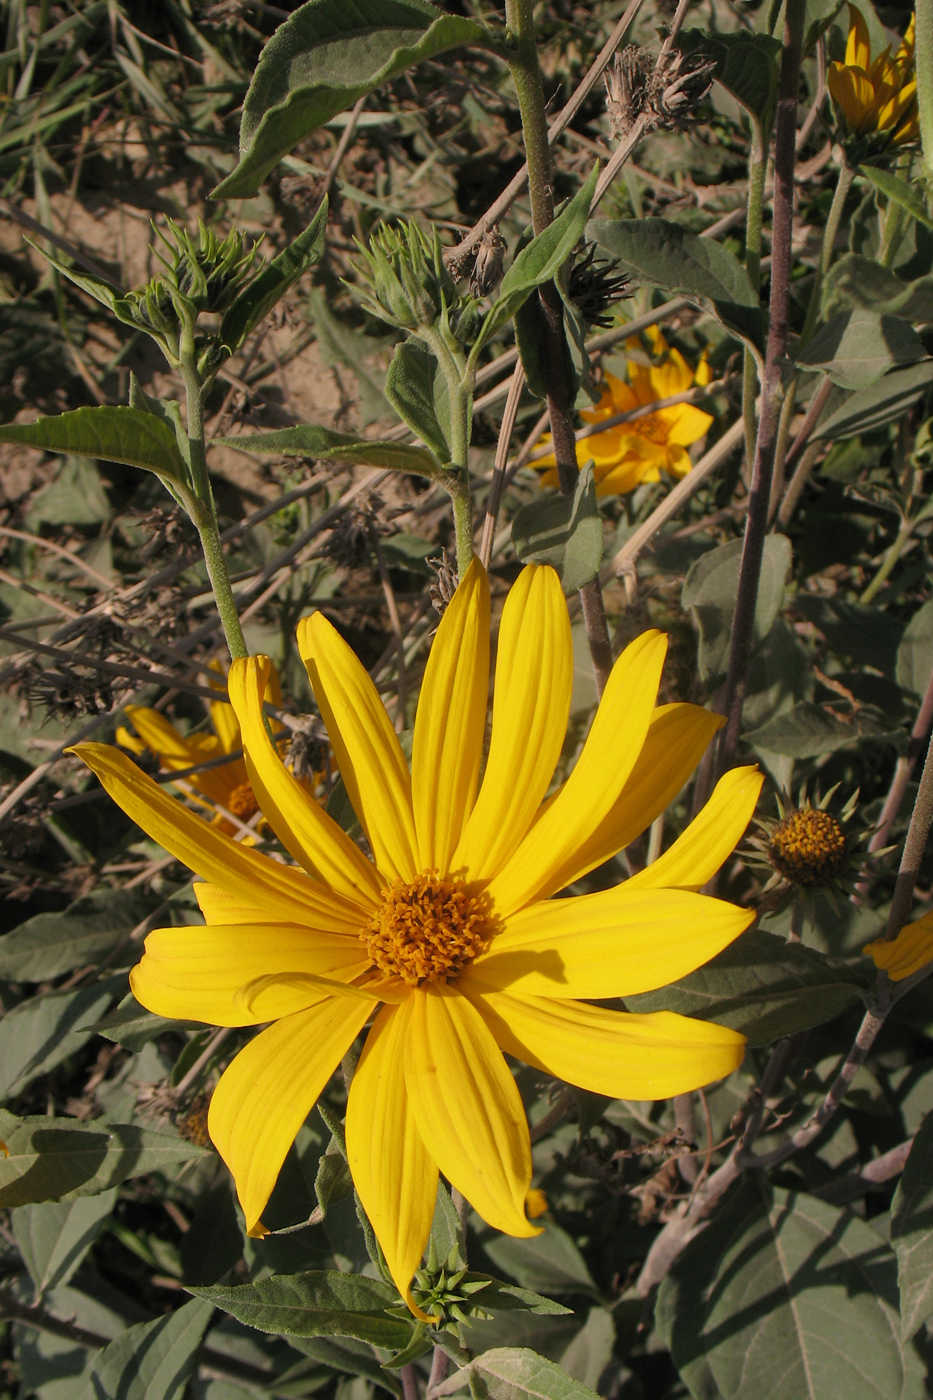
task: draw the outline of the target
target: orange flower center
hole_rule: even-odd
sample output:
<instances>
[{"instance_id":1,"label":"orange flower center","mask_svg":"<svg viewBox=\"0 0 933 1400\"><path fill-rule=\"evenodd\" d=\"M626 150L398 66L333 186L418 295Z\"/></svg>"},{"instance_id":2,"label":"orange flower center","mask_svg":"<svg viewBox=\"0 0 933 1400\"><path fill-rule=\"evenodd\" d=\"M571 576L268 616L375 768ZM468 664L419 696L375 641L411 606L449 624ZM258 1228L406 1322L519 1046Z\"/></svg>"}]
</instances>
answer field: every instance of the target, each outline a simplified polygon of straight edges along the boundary
<instances>
[{"instance_id":1,"label":"orange flower center","mask_svg":"<svg viewBox=\"0 0 933 1400\"><path fill-rule=\"evenodd\" d=\"M789 879L800 885L819 885L831 880L844 867L847 850L847 842L845 832L838 820L825 810L804 808L788 815L775 829L770 844L770 854L775 867Z\"/></svg>"},{"instance_id":2,"label":"orange flower center","mask_svg":"<svg viewBox=\"0 0 933 1400\"><path fill-rule=\"evenodd\" d=\"M399 880L385 890L379 907L362 936L372 961L380 970L413 986L436 980L451 981L487 946L497 928L491 901L484 891L473 888L457 876L441 876L429 870L410 883Z\"/></svg>"},{"instance_id":3,"label":"orange flower center","mask_svg":"<svg viewBox=\"0 0 933 1400\"><path fill-rule=\"evenodd\" d=\"M226 805L229 811L241 821L246 822L258 811L258 804L250 783L246 781L235 787L229 796Z\"/></svg>"}]
</instances>

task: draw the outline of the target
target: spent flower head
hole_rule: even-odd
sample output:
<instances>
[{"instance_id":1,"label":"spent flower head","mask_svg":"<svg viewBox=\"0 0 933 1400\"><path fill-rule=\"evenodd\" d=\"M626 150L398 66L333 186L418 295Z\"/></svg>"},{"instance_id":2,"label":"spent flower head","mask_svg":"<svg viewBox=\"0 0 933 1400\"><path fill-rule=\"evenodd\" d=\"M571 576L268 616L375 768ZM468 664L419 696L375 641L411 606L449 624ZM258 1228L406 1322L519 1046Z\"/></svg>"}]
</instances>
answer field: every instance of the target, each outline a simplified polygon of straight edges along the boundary
<instances>
[{"instance_id":1,"label":"spent flower head","mask_svg":"<svg viewBox=\"0 0 933 1400\"><path fill-rule=\"evenodd\" d=\"M569 617L558 575L547 566L526 566L509 592L500 624L489 756L482 764L489 685L490 597L485 570L474 560L444 614L431 647L415 719L410 766L372 680L347 644L320 612L299 623L298 643L346 788L368 842L370 859L285 767L262 715L271 662L258 655L234 660L227 681L256 796L271 828L295 863L291 866L233 840L177 802L113 746L86 743L75 750L146 832L194 871L204 926L153 930L130 980L136 998L159 1015L232 1027L263 1027L232 1060L214 1090L207 1123L211 1137L234 1176L249 1234L263 1236L262 1215L294 1136L358 1035L369 1028L347 1097L346 1150L353 1181L396 1284L415 1315L431 1321L428 1307L469 1304L465 1279L428 1280L429 1305L420 1306L411 1286L430 1232L440 1172L494 1228L525 1238L540 1232L528 1217L532 1166L528 1121L506 1054L596 1094L637 1099L669 1097L728 1075L742 1060L745 1039L729 1028L671 1013L629 1014L590 1002L658 988L685 975L727 946L751 922L752 912L697 892L729 855L752 814L762 777L750 766L727 772L685 832L652 865L613 888L590 894L552 898L640 836L680 789L721 722L692 704L655 704L667 640L657 631L638 636L617 660L574 768L556 791L550 792L570 713L574 656Z\"/></svg>"}]
</instances>

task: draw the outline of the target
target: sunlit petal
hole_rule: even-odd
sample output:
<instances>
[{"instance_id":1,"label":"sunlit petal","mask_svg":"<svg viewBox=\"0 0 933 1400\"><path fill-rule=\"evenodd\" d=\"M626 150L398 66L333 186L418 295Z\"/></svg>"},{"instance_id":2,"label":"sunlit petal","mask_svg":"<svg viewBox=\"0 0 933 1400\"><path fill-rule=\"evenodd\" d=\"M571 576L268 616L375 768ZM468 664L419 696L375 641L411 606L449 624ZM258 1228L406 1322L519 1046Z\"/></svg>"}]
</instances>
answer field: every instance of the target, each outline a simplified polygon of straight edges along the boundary
<instances>
[{"instance_id":1,"label":"sunlit petal","mask_svg":"<svg viewBox=\"0 0 933 1400\"><path fill-rule=\"evenodd\" d=\"M407 1043L402 1057L411 1105L424 1145L452 1185L458 1189L489 1224L513 1235L532 1236L541 1232L526 1219L524 1203L531 1181L531 1155L527 1121L517 1086L481 1016L467 1000L441 984L412 993Z\"/></svg>"},{"instance_id":2,"label":"sunlit petal","mask_svg":"<svg viewBox=\"0 0 933 1400\"><path fill-rule=\"evenodd\" d=\"M198 1021L220 1026L244 1026L262 1023L291 1013L322 999L327 991L296 980L252 1001L239 995L244 986L269 973L270 968L285 969L290 973L306 973L344 982L365 973L369 961L359 940L329 931L291 925L265 924L176 927L153 930L146 938L144 955L130 974L130 985L137 1000L149 1010L164 1017Z\"/></svg>"},{"instance_id":3,"label":"sunlit petal","mask_svg":"<svg viewBox=\"0 0 933 1400\"><path fill-rule=\"evenodd\" d=\"M267 730L262 708L272 665L267 657L252 656L233 661L228 678L229 695L240 725L248 761L251 782L263 814L278 837L300 865L348 899L368 908L379 896L380 882L377 873L353 842L285 766Z\"/></svg>"},{"instance_id":4,"label":"sunlit petal","mask_svg":"<svg viewBox=\"0 0 933 1400\"><path fill-rule=\"evenodd\" d=\"M572 681L572 646L568 613L557 573L546 566L527 566L510 591L503 610L497 655L490 751L479 795L452 861L453 869L464 867L473 878L488 879L496 874L519 844L545 794L562 747L569 710Z\"/></svg>"},{"instance_id":5,"label":"sunlit petal","mask_svg":"<svg viewBox=\"0 0 933 1400\"><path fill-rule=\"evenodd\" d=\"M731 943L753 920L754 912L710 897L681 890L631 890L631 880L612 889L588 895L552 900L531 906L512 916L490 947L462 974L458 984L468 995L476 986L526 995L594 999L630 995L664 986L695 970Z\"/></svg>"},{"instance_id":6,"label":"sunlit petal","mask_svg":"<svg viewBox=\"0 0 933 1400\"><path fill-rule=\"evenodd\" d=\"M144 747L156 755L164 766L179 769L191 766L211 756L210 748L219 754L220 748L217 740L205 751L204 740L210 741L211 736L201 735L199 743L185 736L160 712L149 707L128 705L125 711Z\"/></svg>"},{"instance_id":7,"label":"sunlit petal","mask_svg":"<svg viewBox=\"0 0 933 1400\"><path fill-rule=\"evenodd\" d=\"M261 1217L289 1148L331 1075L371 1013L371 1004L358 998L334 996L276 1022L258 1034L232 1061L215 1087L208 1114L208 1131L234 1178L249 1234L262 1234Z\"/></svg>"},{"instance_id":8,"label":"sunlit petal","mask_svg":"<svg viewBox=\"0 0 933 1400\"><path fill-rule=\"evenodd\" d=\"M398 1007L384 1008L370 1030L350 1087L346 1118L346 1149L354 1185L382 1249L393 1280L413 1312L424 1320L429 1320L414 1302L410 1292L411 1277L420 1264L431 1226L437 1192L438 1168L426 1151L412 1114L405 1082L404 1062L409 1040L410 1000Z\"/></svg>"},{"instance_id":9,"label":"sunlit petal","mask_svg":"<svg viewBox=\"0 0 933 1400\"><path fill-rule=\"evenodd\" d=\"M423 680L414 729L412 753L412 793L420 868L446 871L474 802L481 764L488 696L490 607L485 569L474 559L445 612L432 645Z\"/></svg>"},{"instance_id":10,"label":"sunlit petal","mask_svg":"<svg viewBox=\"0 0 933 1400\"><path fill-rule=\"evenodd\" d=\"M635 1100L667 1098L717 1081L736 1069L744 1057L745 1037L727 1027L666 1012L638 1016L572 1001L541 1000L495 993L473 999L500 1045L515 1058L567 1082L608 1097Z\"/></svg>"},{"instance_id":11,"label":"sunlit petal","mask_svg":"<svg viewBox=\"0 0 933 1400\"><path fill-rule=\"evenodd\" d=\"M720 779L708 801L682 834L660 857L627 882L627 889L673 887L699 889L710 880L734 849L751 819L763 782L763 774L754 767L743 767L729 771Z\"/></svg>"},{"instance_id":12,"label":"sunlit petal","mask_svg":"<svg viewBox=\"0 0 933 1400\"><path fill-rule=\"evenodd\" d=\"M399 743L373 682L351 649L323 615L317 612L297 625L298 645L350 799L366 833L379 871L388 878L411 879L418 872L417 847L412 810L410 773Z\"/></svg>"},{"instance_id":13,"label":"sunlit petal","mask_svg":"<svg viewBox=\"0 0 933 1400\"><path fill-rule=\"evenodd\" d=\"M614 665L582 751L568 779L488 889L500 915L505 916L534 899L542 887L548 886L555 871L560 871L614 807L643 746L653 711L668 639L656 631L642 633L623 652Z\"/></svg>"}]
</instances>

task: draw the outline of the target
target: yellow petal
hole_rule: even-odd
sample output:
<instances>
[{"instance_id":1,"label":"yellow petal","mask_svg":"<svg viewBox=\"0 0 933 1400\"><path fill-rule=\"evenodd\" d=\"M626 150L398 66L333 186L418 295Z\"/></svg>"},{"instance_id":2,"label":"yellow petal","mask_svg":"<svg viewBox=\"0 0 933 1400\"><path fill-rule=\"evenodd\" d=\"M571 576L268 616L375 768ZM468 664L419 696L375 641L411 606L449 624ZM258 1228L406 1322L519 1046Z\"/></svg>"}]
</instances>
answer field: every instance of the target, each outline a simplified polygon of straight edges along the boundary
<instances>
[{"instance_id":1,"label":"yellow petal","mask_svg":"<svg viewBox=\"0 0 933 1400\"><path fill-rule=\"evenodd\" d=\"M696 442L705 435L714 420L712 415L691 404L682 404L668 410L670 427L667 442L672 445L689 446Z\"/></svg>"},{"instance_id":2,"label":"yellow petal","mask_svg":"<svg viewBox=\"0 0 933 1400\"><path fill-rule=\"evenodd\" d=\"M535 904L511 917L488 951L476 959L457 982L467 995L475 988L506 991L518 995L597 999L635 994L665 986L701 966L735 939L753 920L754 912L713 898L682 890L631 890L631 880L607 891Z\"/></svg>"},{"instance_id":3,"label":"yellow petal","mask_svg":"<svg viewBox=\"0 0 933 1400\"><path fill-rule=\"evenodd\" d=\"M357 998L336 996L278 1021L257 1035L231 1062L214 1090L208 1114L208 1131L234 1178L249 1234L262 1234L261 1216L287 1153L297 1133L335 1069L372 1011L370 1004Z\"/></svg>"},{"instance_id":4,"label":"yellow petal","mask_svg":"<svg viewBox=\"0 0 933 1400\"><path fill-rule=\"evenodd\" d=\"M562 869L615 805L643 746L653 711L667 647L667 638L657 631L647 631L625 648L613 667L586 740L570 776L488 889L500 916L506 916L537 897L539 889L548 885L553 871Z\"/></svg>"},{"instance_id":5,"label":"yellow petal","mask_svg":"<svg viewBox=\"0 0 933 1400\"><path fill-rule=\"evenodd\" d=\"M655 710L641 751L622 792L610 811L588 838L540 888L537 897L542 899L564 888L617 853L643 832L670 803L690 776L713 736L724 722L723 717L691 704L668 704Z\"/></svg>"},{"instance_id":6,"label":"yellow petal","mask_svg":"<svg viewBox=\"0 0 933 1400\"><path fill-rule=\"evenodd\" d=\"M475 799L482 754L488 696L490 611L488 582L482 565L474 559L446 609L432 646L423 680L414 731L412 754L412 794L420 868L449 871L451 858Z\"/></svg>"},{"instance_id":7,"label":"yellow petal","mask_svg":"<svg viewBox=\"0 0 933 1400\"><path fill-rule=\"evenodd\" d=\"M565 736L572 682L572 645L568 612L557 573L548 566L526 566L509 592L500 624L489 757L479 794L451 863L454 869L464 867L472 878L487 879L494 876L520 843L549 785Z\"/></svg>"},{"instance_id":8,"label":"yellow petal","mask_svg":"<svg viewBox=\"0 0 933 1400\"><path fill-rule=\"evenodd\" d=\"M129 749L132 753L138 756L144 754L147 750L147 745L139 738L123 725L118 725L115 734L116 743L122 747Z\"/></svg>"},{"instance_id":9,"label":"yellow petal","mask_svg":"<svg viewBox=\"0 0 933 1400\"><path fill-rule=\"evenodd\" d=\"M310 875L320 877L338 893L368 909L379 897L380 883L375 870L352 841L284 765L266 727L262 708L272 665L267 657L253 656L232 661L228 680L229 694L243 737L251 783L263 814L286 848Z\"/></svg>"},{"instance_id":10,"label":"yellow petal","mask_svg":"<svg viewBox=\"0 0 933 1400\"><path fill-rule=\"evenodd\" d=\"M145 747L155 755L163 766L178 769L189 767L211 756L203 749L203 741L209 736L198 736L202 742L198 744L185 736L160 712L147 706L125 706L125 711Z\"/></svg>"},{"instance_id":11,"label":"yellow petal","mask_svg":"<svg viewBox=\"0 0 933 1400\"><path fill-rule=\"evenodd\" d=\"M524 1204L531 1180L531 1155L527 1121L515 1081L480 1014L463 997L441 985L413 990L407 1041L402 1057L411 1107L425 1148L451 1183L493 1227L518 1236L532 1236L541 1232L527 1221Z\"/></svg>"},{"instance_id":12,"label":"yellow petal","mask_svg":"<svg viewBox=\"0 0 933 1400\"><path fill-rule=\"evenodd\" d=\"M94 772L113 800L157 843L209 883L217 885L235 897L261 905L265 919L300 924L319 919L324 927L356 929L359 924L359 910L334 892L299 871L237 843L187 810L181 803L168 795L119 750L109 745L86 743L70 749Z\"/></svg>"},{"instance_id":13,"label":"yellow petal","mask_svg":"<svg viewBox=\"0 0 933 1400\"><path fill-rule=\"evenodd\" d=\"M389 1272L410 1309L424 1321L432 1321L415 1305L410 1288L412 1276L420 1263L430 1231L437 1193L438 1170L423 1144L410 1109L404 1071L411 1003L410 999L398 1007L383 1008L369 1033L351 1084L346 1115L346 1149L353 1182L385 1256Z\"/></svg>"},{"instance_id":14,"label":"yellow petal","mask_svg":"<svg viewBox=\"0 0 933 1400\"><path fill-rule=\"evenodd\" d=\"M474 998L500 1045L511 1055L562 1080L607 1097L641 1100L661 1099L704 1086L728 1075L743 1061L745 1037L725 1027L663 1011L641 1016L570 1001L544 1000L497 994Z\"/></svg>"},{"instance_id":15,"label":"yellow petal","mask_svg":"<svg viewBox=\"0 0 933 1400\"><path fill-rule=\"evenodd\" d=\"M734 849L751 819L763 782L763 773L751 766L730 770L720 779L708 801L682 834L659 858L627 881L627 888L700 888L709 881Z\"/></svg>"},{"instance_id":16,"label":"yellow petal","mask_svg":"<svg viewBox=\"0 0 933 1400\"><path fill-rule=\"evenodd\" d=\"M378 870L388 879L412 880L417 872L417 848L412 810L410 774L400 744L373 683L350 647L321 613L315 613L298 624L298 645L350 799L368 838Z\"/></svg>"},{"instance_id":17,"label":"yellow petal","mask_svg":"<svg viewBox=\"0 0 933 1400\"><path fill-rule=\"evenodd\" d=\"M199 1021L220 1026L247 1026L273 1020L321 1000L328 992L299 981L282 980L275 991L251 1001L240 994L243 988L276 968L290 974L306 973L345 982L365 972L370 963L359 940L329 930L268 923L261 924L217 925L156 929L147 936L142 961L130 972L130 984L136 999L150 1011L168 1018Z\"/></svg>"},{"instance_id":18,"label":"yellow petal","mask_svg":"<svg viewBox=\"0 0 933 1400\"><path fill-rule=\"evenodd\" d=\"M870 62L870 43L867 25L859 10L854 6L850 4L848 8L850 29L847 38L845 61L846 65L867 68Z\"/></svg>"},{"instance_id":19,"label":"yellow petal","mask_svg":"<svg viewBox=\"0 0 933 1400\"><path fill-rule=\"evenodd\" d=\"M862 951L873 959L877 968L886 972L889 979L899 981L914 975L933 961L933 910L919 919L904 926L893 940L878 940L865 945Z\"/></svg>"}]
</instances>

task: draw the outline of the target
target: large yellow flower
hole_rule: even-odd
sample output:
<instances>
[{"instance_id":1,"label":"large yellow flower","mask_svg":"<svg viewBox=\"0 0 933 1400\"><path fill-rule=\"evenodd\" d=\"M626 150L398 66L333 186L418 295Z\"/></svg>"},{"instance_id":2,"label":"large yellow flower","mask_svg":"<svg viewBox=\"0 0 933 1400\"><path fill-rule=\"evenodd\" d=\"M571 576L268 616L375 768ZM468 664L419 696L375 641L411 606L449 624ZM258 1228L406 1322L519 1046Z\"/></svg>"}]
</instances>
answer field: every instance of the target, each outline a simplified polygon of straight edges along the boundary
<instances>
[{"instance_id":1,"label":"large yellow flower","mask_svg":"<svg viewBox=\"0 0 933 1400\"><path fill-rule=\"evenodd\" d=\"M679 478L688 474L692 462L686 449L705 435L713 421L711 415L691 404L683 403L663 408L582 439L575 444L578 467L593 459L595 488L598 496L629 493L642 483L659 481L662 471ZM630 359L626 365L627 382L606 372L601 400L591 409L580 412L585 423L594 424L677 395L710 382L710 369L704 356L694 372L679 351L669 348L659 333L650 342L661 358L658 363L646 365ZM558 486L555 458L551 455L540 459L534 466L549 468L542 473L541 485ZM551 442L551 434L545 434L540 442Z\"/></svg>"},{"instance_id":2,"label":"large yellow flower","mask_svg":"<svg viewBox=\"0 0 933 1400\"><path fill-rule=\"evenodd\" d=\"M917 140L919 134L914 55L915 16L911 21L898 50L892 58L888 47L872 61L867 26L860 12L849 4L849 29L844 62L831 62L827 79L830 93L848 131L853 136L877 135L896 144Z\"/></svg>"},{"instance_id":3,"label":"large yellow flower","mask_svg":"<svg viewBox=\"0 0 933 1400\"><path fill-rule=\"evenodd\" d=\"M667 639L647 631L620 655L572 773L549 797L569 713L573 660L569 617L557 574L545 566L527 566L508 595L501 620L489 754L481 771L489 677L489 593L485 571L474 561L445 613L429 656L417 711L410 768L374 685L353 652L320 612L298 626L299 647L346 786L373 854L369 860L283 766L263 719L262 700L270 664L264 656L237 660L230 669L229 694L243 734L250 780L267 820L299 869L234 842L175 801L115 747L87 743L75 749L123 809L200 878L195 885L206 926L154 930L130 979L138 1001L158 1014L223 1026L268 1025L234 1058L214 1090L207 1126L233 1175L250 1234L263 1234L261 1217L289 1146L333 1072L367 1022L371 1023L349 1093L345 1138L353 1180L401 1293L421 1317L409 1285L429 1235L439 1170L494 1228L523 1237L539 1233L525 1213L532 1171L528 1126L516 1084L502 1052L598 1094L638 1099L667 1097L721 1078L742 1061L744 1038L730 1029L671 1013L627 1014L588 1001L638 993L678 979L716 954L749 924L752 913L697 892L730 853L749 820L762 780L752 767L730 771L688 829L654 864L612 889L573 897L551 898L640 834L681 788L721 721L692 704L655 704Z\"/></svg>"},{"instance_id":4,"label":"large yellow flower","mask_svg":"<svg viewBox=\"0 0 933 1400\"><path fill-rule=\"evenodd\" d=\"M247 822L259 809L241 752L242 744L239 725L233 708L222 699L208 703L212 733L200 732L184 734L159 711L145 706L125 706L125 712L136 733L121 725L116 732L117 742L137 755L152 752L161 767L175 773L194 768L180 784L192 800L212 813L212 820L226 832L233 834L237 827L223 813L228 811L241 822ZM281 705L281 691L275 667L271 667L264 698L273 705ZM275 732L282 732L282 724L272 721ZM226 762L217 762L227 755L235 755ZM211 662L213 669L221 669Z\"/></svg>"}]
</instances>

